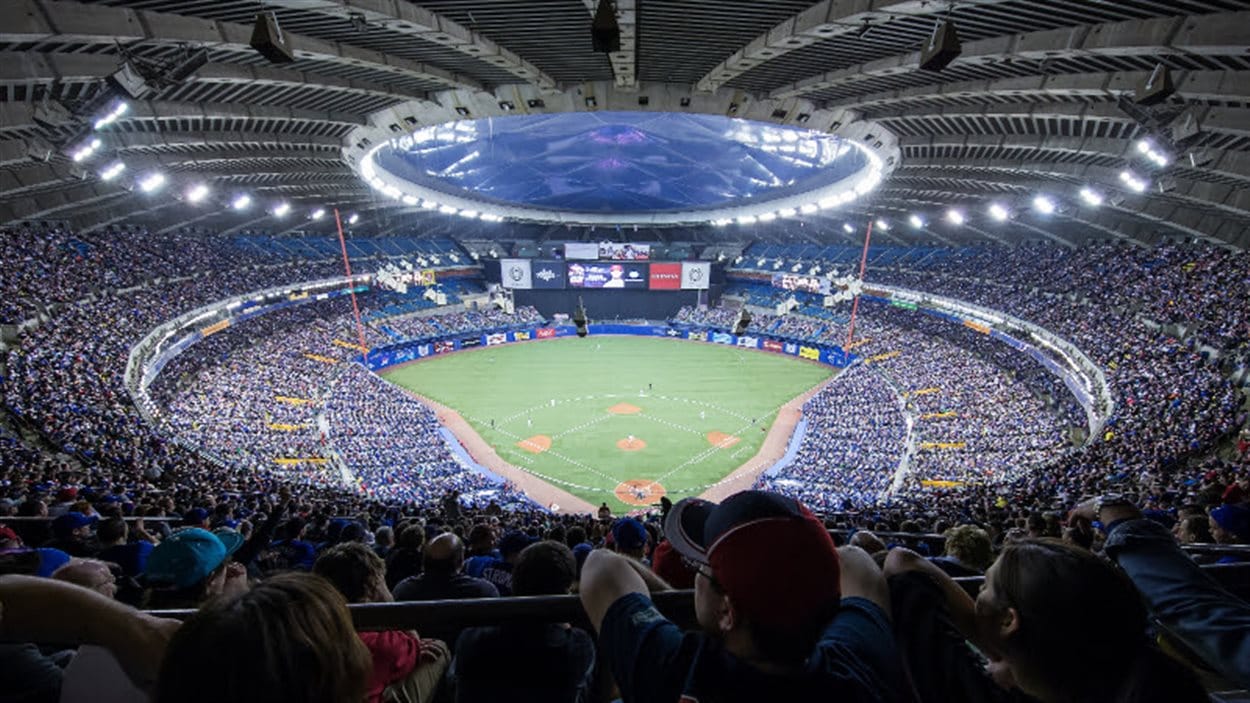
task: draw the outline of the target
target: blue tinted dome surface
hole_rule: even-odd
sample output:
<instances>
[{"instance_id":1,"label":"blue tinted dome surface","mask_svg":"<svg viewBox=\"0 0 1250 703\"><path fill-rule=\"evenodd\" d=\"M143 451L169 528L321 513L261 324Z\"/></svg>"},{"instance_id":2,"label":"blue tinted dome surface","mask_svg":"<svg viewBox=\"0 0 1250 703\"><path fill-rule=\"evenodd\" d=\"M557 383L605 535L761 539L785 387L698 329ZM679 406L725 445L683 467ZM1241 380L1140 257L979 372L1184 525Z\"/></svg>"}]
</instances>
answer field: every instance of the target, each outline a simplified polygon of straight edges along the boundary
<instances>
[{"instance_id":1,"label":"blue tinted dome surface","mask_svg":"<svg viewBox=\"0 0 1250 703\"><path fill-rule=\"evenodd\" d=\"M429 189L484 201L561 211L624 213L709 209L762 202L836 183L859 172L869 162L859 149L833 135L797 128L701 114L622 112L589 112L501 117L451 123L424 128L379 149L375 156L377 169Z\"/></svg>"}]
</instances>

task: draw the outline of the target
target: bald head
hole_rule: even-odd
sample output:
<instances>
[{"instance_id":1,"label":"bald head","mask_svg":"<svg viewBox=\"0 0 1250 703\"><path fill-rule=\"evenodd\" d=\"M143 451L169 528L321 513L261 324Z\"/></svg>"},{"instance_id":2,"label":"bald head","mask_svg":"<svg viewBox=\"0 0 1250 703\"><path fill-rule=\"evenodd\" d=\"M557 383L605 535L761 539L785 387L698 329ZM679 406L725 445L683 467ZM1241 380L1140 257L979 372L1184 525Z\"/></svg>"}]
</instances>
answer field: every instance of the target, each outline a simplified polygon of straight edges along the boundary
<instances>
[{"instance_id":1,"label":"bald head","mask_svg":"<svg viewBox=\"0 0 1250 703\"><path fill-rule=\"evenodd\" d=\"M454 574L459 572L464 564L465 548L463 541L456 535L452 533L443 533L434 538L426 547L424 552L423 565L426 572L449 574Z\"/></svg>"},{"instance_id":2,"label":"bald head","mask_svg":"<svg viewBox=\"0 0 1250 703\"><path fill-rule=\"evenodd\" d=\"M117 588L114 576L106 563L95 559L74 559L51 574L53 579L69 582L93 590L110 598L115 596Z\"/></svg>"}]
</instances>

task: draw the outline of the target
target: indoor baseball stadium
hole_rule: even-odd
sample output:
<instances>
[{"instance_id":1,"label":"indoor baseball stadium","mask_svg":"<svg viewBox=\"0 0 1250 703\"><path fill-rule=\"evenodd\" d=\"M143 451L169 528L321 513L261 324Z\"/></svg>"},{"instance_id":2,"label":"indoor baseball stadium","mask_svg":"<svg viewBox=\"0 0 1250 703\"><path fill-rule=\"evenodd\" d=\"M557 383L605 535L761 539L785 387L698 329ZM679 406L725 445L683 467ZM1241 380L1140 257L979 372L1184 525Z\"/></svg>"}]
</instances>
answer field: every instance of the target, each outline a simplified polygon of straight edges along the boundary
<instances>
[{"instance_id":1,"label":"indoor baseball stadium","mask_svg":"<svg viewBox=\"0 0 1250 703\"><path fill-rule=\"evenodd\" d=\"M0 25L0 703L756 703L795 700L859 703L1250 703L1250 0L2 0Z\"/></svg>"}]
</instances>

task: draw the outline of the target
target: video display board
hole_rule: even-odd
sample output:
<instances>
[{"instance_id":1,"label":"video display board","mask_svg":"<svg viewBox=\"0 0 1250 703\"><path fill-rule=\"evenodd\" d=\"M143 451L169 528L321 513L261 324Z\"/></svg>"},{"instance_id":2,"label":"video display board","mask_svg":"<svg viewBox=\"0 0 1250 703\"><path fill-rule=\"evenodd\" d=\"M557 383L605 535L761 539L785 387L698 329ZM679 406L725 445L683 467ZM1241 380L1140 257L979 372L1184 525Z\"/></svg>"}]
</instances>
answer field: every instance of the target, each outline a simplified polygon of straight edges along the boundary
<instances>
[{"instance_id":1,"label":"video display board","mask_svg":"<svg viewBox=\"0 0 1250 703\"><path fill-rule=\"evenodd\" d=\"M645 261L650 259L650 245L639 243L615 243L605 242L598 245L599 250L598 259L632 261Z\"/></svg>"},{"instance_id":2,"label":"video display board","mask_svg":"<svg viewBox=\"0 0 1250 703\"><path fill-rule=\"evenodd\" d=\"M646 264L618 262L600 262L568 263L567 274L568 286L572 288L645 289L648 285L648 268Z\"/></svg>"},{"instance_id":3,"label":"video display board","mask_svg":"<svg viewBox=\"0 0 1250 703\"><path fill-rule=\"evenodd\" d=\"M650 290L680 290L682 286L682 263L652 263L650 265L649 286Z\"/></svg>"},{"instance_id":4,"label":"video display board","mask_svg":"<svg viewBox=\"0 0 1250 703\"><path fill-rule=\"evenodd\" d=\"M794 274L773 274L772 279L773 287L789 290L823 294L830 294L831 286L830 281L826 278L815 276L806 276Z\"/></svg>"}]
</instances>

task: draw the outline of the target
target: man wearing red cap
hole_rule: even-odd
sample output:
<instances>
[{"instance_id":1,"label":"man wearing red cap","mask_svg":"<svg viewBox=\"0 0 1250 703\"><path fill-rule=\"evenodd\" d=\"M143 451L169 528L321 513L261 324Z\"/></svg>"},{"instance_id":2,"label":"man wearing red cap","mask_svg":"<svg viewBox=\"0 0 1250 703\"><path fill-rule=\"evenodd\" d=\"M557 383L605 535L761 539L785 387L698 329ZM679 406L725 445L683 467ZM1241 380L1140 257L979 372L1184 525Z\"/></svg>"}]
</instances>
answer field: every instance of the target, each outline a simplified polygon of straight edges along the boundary
<instances>
[{"instance_id":1,"label":"man wearing red cap","mask_svg":"<svg viewBox=\"0 0 1250 703\"><path fill-rule=\"evenodd\" d=\"M888 593L884 578L869 555L857 548L836 549L822 523L797 501L766 491L744 491L718 505L698 499L683 499L665 516L665 532L674 549L695 569L695 612L702 632L683 632L656 610L647 593L668 586L643 566L600 549L590 555L583 569L579 592L586 611L599 634L599 653L608 663L625 702L644 701L696 703L773 700L901 701L904 675L888 617Z\"/></svg>"}]
</instances>

